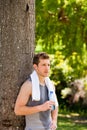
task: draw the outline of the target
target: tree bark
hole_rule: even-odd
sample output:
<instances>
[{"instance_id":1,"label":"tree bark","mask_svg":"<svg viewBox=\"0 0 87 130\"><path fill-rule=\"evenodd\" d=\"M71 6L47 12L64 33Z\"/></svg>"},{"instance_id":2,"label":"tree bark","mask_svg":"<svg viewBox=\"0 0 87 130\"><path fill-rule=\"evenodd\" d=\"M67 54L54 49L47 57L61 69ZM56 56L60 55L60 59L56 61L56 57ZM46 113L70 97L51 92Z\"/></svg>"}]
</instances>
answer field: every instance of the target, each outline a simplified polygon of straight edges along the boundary
<instances>
[{"instance_id":1,"label":"tree bark","mask_svg":"<svg viewBox=\"0 0 87 130\"><path fill-rule=\"evenodd\" d=\"M34 51L35 31L35 0L0 0L0 130L24 130L24 117L21 117L15 116L14 111L14 107L15 101L21 85L26 79L28 77L32 70L32 59Z\"/></svg>"}]
</instances>

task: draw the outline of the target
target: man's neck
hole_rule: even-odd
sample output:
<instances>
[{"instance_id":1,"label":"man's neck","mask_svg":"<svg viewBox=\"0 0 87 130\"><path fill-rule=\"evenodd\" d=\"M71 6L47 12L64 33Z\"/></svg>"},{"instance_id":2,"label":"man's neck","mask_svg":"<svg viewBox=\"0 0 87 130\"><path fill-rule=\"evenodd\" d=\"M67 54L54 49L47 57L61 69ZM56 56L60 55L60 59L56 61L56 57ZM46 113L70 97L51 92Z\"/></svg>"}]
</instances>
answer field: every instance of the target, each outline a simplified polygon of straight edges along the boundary
<instances>
[{"instance_id":1,"label":"man's neck","mask_svg":"<svg viewBox=\"0 0 87 130\"><path fill-rule=\"evenodd\" d=\"M45 85L45 77L39 76L38 75L39 79L39 83L43 86Z\"/></svg>"}]
</instances>

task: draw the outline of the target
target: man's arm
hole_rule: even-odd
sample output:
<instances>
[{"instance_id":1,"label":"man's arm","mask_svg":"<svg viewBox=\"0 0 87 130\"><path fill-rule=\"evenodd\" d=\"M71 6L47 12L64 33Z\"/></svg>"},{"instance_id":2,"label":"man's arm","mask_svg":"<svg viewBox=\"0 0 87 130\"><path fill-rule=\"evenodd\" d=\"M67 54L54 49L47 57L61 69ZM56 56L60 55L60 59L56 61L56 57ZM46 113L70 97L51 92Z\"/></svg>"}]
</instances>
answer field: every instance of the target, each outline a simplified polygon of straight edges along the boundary
<instances>
[{"instance_id":1,"label":"man's arm","mask_svg":"<svg viewBox=\"0 0 87 130\"><path fill-rule=\"evenodd\" d=\"M58 108L59 106L56 93L55 94L57 102L55 106L55 107L54 111L53 109L51 113L52 121L51 128L55 130L56 130L57 126L57 122L58 112ZM52 83L54 88L54 92L55 91L55 87L53 83Z\"/></svg>"},{"instance_id":2,"label":"man's arm","mask_svg":"<svg viewBox=\"0 0 87 130\"><path fill-rule=\"evenodd\" d=\"M55 110L54 109L51 113L52 121L51 128L55 130L56 130L57 126L57 122L58 112L58 107L56 107Z\"/></svg>"},{"instance_id":3,"label":"man's arm","mask_svg":"<svg viewBox=\"0 0 87 130\"><path fill-rule=\"evenodd\" d=\"M51 112L52 120L53 121L56 123L57 123L58 111L58 107L56 107L55 110L54 110Z\"/></svg>"},{"instance_id":4,"label":"man's arm","mask_svg":"<svg viewBox=\"0 0 87 130\"><path fill-rule=\"evenodd\" d=\"M27 115L36 113L42 111L50 110L52 105L54 105L54 102L52 101L47 101L43 104L37 106L31 107L26 105L29 99L32 94L32 86L31 82L27 80L22 86L20 90L19 94L16 101L14 111L16 115Z\"/></svg>"}]
</instances>

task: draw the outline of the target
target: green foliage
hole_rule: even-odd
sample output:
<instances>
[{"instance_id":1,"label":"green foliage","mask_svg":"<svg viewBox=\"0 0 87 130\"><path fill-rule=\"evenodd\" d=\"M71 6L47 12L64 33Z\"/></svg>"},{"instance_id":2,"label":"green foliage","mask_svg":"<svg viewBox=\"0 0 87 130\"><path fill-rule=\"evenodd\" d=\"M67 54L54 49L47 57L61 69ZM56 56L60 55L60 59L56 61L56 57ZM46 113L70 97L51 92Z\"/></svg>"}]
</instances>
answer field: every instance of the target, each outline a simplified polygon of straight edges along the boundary
<instances>
[{"instance_id":1,"label":"green foliage","mask_svg":"<svg viewBox=\"0 0 87 130\"><path fill-rule=\"evenodd\" d=\"M71 53L73 54L67 58L63 54L61 51L56 51L55 55L51 55L51 72L50 76L51 78L54 82L56 87L56 91L58 98L59 102L62 103L62 106L67 105L73 109L75 109L75 108L79 110L79 108L81 108L85 109L87 102L86 104L87 100L87 94L86 94L85 93L85 98L84 95L82 98L82 94L80 95L79 95L80 93L79 92L81 91L77 90L77 89L75 85L74 84L73 88L70 88L69 84L77 79L79 79L83 77L83 83L84 87L82 91L82 93L84 93L86 92L87 93L87 82L87 78L85 77L87 73L85 69L84 70L84 66L86 66L86 61L83 61L87 59L85 57L84 60L80 59L84 57L85 56L81 57L80 56L80 55L74 52L75 53ZM78 95L79 98L77 103L72 101L76 100L75 95ZM84 108L82 105L84 101ZM72 106L73 102L75 107ZM80 101L80 97L81 96L82 99ZM79 86L81 85L78 82ZM76 91L75 92L75 93L72 92ZM83 91L85 90L85 92Z\"/></svg>"},{"instance_id":2,"label":"green foliage","mask_svg":"<svg viewBox=\"0 0 87 130\"><path fill-rule=\"evenodd\" d=\"M78 52L81 56L84 48L84 44L87 48L87 17L86 19L87 13L87 1L85 0L53 0L47 1L49 0L36 0L36 44L39 45L39 44L42 45L42 49L43 51L45 50L49 52L49 53L53 53L58 50L60 51L61 50L67 56L72 55L73 52Z\"/></svg>"},{"instance_id":3,"label":"green foliage","mask_svg":"<svg viewBox=\"0 0 87 130\"><path fill-rule=\"evenodd\" d=\"M86 56L84 56L84 53L82 58L78 53L74 52L67 58L63 54L61 51L56 51L55 55L50 59L52 59L51 64L52 64L51 69L51 77L56 83L61 81L63 80L67 81L65 82L67 83L73 80L83 77L85 77L87 73L85 68L87 67Z\"/></svg>"},{"instance_id":4,"label":"green foliage","mask_svg":"<svg viewBox=\"0 0 87 130\"><path fill-rule=\"evenodd\" d=\"M35 49L36 52L40 51L44 51L49 53L51 56L52 61L51 62L51 72L50 76L51 78L55 83L57 90L57 95L60 97L61 90L67 87L69 82L74 81L72 80L83 78L87 76L87 1L85 0L49 0L51 1L45 0L36 0L36 51ZM85 80L85 90L87 90L87 83Z\"/></svg>"}]
</instances>

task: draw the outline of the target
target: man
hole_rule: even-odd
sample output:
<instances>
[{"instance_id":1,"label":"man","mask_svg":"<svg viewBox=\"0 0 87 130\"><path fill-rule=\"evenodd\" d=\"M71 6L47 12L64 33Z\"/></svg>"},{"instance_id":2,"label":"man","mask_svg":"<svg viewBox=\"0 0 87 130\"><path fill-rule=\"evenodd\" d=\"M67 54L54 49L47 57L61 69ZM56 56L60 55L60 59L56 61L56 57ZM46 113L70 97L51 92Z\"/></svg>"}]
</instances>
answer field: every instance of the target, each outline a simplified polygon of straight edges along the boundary
<instances>
[{"instance_id":1,"label":"man","mask_svg":"<svg viewBox=\"0 0 87 130\"><path fill-rule=\"evenodd\" d=\"M50 61L49 57L46 53L42 52L35 55L33 59L33 66L36 73L37 74L33 76L36 76L38 78L39 82L39 90L37 93L38 86L37 88L36 78L32 76L33 74L30 77L27 81L25 81L21 88L21 89L17 98L15 106L15 110L14 110L16 115L25 115L26 121L26 125L25 130L56 130L57 126L57 122L58 108L58 104L55 105L55 101L53 101L49 100L48 91L48 89L46 85L45 78L48 77L50 69ZM39 93L38 93L40 90L40 99L37 100L33 99L33 92L34 91L34 94L36 91L36 95L34 95L38 97ZM33 81L35 81L36 85L35 84L36 89L35 92L33 87ZM55 107L55 109L53 111L52 108L53 104Z\"/></svg>"}]
</instances>

